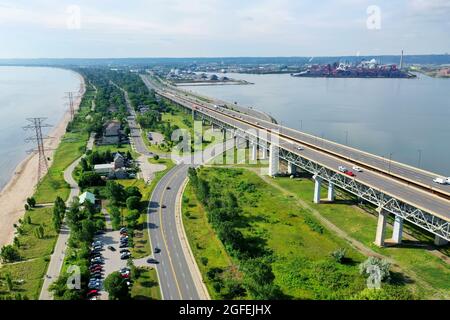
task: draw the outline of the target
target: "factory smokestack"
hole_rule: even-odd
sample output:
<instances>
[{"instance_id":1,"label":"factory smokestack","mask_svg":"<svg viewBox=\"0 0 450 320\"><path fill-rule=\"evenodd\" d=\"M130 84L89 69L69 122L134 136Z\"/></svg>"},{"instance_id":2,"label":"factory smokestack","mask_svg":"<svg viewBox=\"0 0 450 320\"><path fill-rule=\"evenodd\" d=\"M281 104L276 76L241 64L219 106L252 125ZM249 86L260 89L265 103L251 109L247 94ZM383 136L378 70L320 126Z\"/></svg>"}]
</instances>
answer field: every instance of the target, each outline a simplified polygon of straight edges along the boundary
<instances>
[{"instance_id":1,"label":"factory smokestack","mask_svg":"<svg viewBox=\"0 0 450 320\"><path fill-rule=\"evenodd\" d=\"M403 68L403 58L404 54L402 49L401 53L400 66L400 70L404 69Z\"/></svg>"}]
</instances>

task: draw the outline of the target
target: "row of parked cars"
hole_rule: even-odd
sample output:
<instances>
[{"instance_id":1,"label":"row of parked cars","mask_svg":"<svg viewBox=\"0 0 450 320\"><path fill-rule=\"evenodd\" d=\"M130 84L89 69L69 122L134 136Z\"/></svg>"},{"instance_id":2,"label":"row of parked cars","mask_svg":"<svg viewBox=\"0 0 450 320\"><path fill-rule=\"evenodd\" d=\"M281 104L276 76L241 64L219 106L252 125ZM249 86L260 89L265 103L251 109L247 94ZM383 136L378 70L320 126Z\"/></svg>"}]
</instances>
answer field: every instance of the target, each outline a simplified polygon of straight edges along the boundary
<instances>
[{"instance_id":1,"label":"row of parked cars","mask_svg":"<svg viewBox=\"0 0 450 320\"><path fill-rule=\"evenodd\" d=\"M89 264L90 277L88 285L89 291L87 297L91 300L96 300L102 287L103 269L104 259L102 255L103 247L103 243L100 241L96 241L92 243L90 255L90 266Z\"/></svg>"}]
</instances>

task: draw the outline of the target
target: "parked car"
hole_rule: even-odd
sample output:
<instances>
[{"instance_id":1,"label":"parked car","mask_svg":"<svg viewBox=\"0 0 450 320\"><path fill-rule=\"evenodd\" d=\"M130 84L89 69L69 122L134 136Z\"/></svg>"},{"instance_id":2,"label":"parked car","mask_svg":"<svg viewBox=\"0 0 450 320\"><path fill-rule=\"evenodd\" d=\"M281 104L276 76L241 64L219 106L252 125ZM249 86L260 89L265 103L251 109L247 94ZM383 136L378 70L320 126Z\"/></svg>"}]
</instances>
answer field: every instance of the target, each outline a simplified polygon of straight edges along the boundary
<instances>
[{"instance_id":1,"label":"parked car","mask_svg":"<svg viewBox=\"0 0 450 320\"><path fill-rule=\"evenodd\" d=\"M126 267L122 268L121 268L119 272L121 273L130 272L130 269Z\"/></svg>"},{"instance_id":2,"label":"parked car","mask_svg":"<svg viewBox=\"0 0 450 320\"><path fill-rule=\"evenodd\" d=\"M127 253L128 252L129 253L130 252L129 249L124 249L120 250L121 255L123 253Z\"/></svg>"},{"instance_id":3,"label":"parked car","mask_svg":"<svg viewBox=\"0 0 450 320\"><path fill-rule=\"evenodd\" d=\"M128 248L128 243L121 243L119 246L119 248Z\"/></svg>"},{"instance_id":4,"label":"parked car","mask_svg":"<svg viewBox=\"0 0 450 320\"><path fill-rule=\"evenodd\" d=\"M108 248L109 250L114 252L115 251L117 250L112 246L108 246Z\"/></svg>"},{"instance_id":5,"label":"parked car","mask_svg":"<svg viewBox=\"0 0 450 320\"><path fill-rule=\"evenodd\" d=\"M98 266L96 267L90 268L90 272L94 272L99 271L101 272L103 270L102 266Z\"/></svg>"},{"instance_id":6,"label":"parked car","mask_svg":"<svg viewBox=\"0 0 450 320\"><path fill-rule=\"evenodd\" d=\"M120 233L127 232L128 231L126 227L122 227L119 231Z\"/></svg>"},{"instance_id":7,"label":"parked car","mask_svg":"<svg viewBox=\"0 0 450 320\"><path fill-rule=\"evenodd\" d=\"M91 259L91 262L100 263L98 264L103 264L104 262L103 258L99 257L94 257L96 258Z\"/></svg>"},{"instance_id":8,"label":"parked car","mask_svg":"<svg viewBox=\"0 0 450 320\"><path fill-rule=\"evenodd\" d=\"M130 276L129 273L122 273L120 274L122 278L127 279L129 279Z\"/></svg>"},{"instance_id":9,"label":"parked car","mask_svg":"<svg viewBox=\"0 0 450 320\"><path fill-rule=\"evenodd\" d=\"M103 242L101 241L95 241L92 243L92 247L97 246L103 246Z\"/></svg>"},{"instance_id":10,"label":"parked car","mask_svg":"<svg viewBox=\"0 0 450 320\"><path fill-rule=\"evenodd\" d=\"M123 260L129 259L131 256L131 254L129 253L123 253L122 255L121 253L120 259Z\"/></svg>"},{"instance_id":11,"label":"parked car","mask_svg":"<svg viewBox=\"0 0 450 320\"><path fill-rule=\"evenodd\" d=\"M98 290L94 289L92 290L90 290L87 294L88 297L90 297L94 295L96 295L100 292Z\"/></svg>"}]
</instances>

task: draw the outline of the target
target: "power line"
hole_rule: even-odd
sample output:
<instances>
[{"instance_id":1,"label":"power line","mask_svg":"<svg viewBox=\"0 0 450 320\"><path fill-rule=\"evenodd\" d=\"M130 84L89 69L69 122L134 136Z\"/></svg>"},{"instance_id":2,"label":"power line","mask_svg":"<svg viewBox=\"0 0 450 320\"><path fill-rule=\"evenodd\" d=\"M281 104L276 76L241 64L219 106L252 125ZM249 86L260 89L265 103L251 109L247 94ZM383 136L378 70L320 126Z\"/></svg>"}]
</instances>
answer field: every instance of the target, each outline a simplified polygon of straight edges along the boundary
<instances>
[{"instance_id":1,"label":"power line","mask_svg":"<svg viewBox=\"0 0 450 320\"><path fill-rule=\"evenodd\" d=\"M72 121L74 118L75 113L74 106L74 99L73 92L66 92L66 97L69 101L69 106L71 118Z\"/></svg>"},{"instance_id":2,"label":"power line","mask_svg":"<svg viewBox=\"0 0 450 320\"><path fill-rule=\"evenodd\" d=\"M27 152L32 153L36 152L39 154L38 175L38 182L40 181L44 174L48 169L48 164L47 159L45 155L44 140L50 137L44 137L42 133L42 128L53 127L48 124L44 124L45 118L26 118L31 123L27 126L23 127L24 130L32 130L35 132L35 136L32 136L25 139L25 142L29 143L30 142L36 142L37 149L33 149Z\"/></svg>"}]
</instances>

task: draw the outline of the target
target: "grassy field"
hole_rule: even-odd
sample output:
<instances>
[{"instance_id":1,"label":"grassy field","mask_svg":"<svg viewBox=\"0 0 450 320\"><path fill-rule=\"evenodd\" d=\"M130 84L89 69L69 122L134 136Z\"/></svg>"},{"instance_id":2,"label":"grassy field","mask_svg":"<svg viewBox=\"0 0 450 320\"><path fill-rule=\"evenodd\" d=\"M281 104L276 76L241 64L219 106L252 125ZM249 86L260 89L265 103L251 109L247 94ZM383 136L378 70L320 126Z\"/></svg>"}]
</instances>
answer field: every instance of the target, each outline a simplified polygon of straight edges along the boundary
<instances>
[{"instance_id":1,"label":"grassy field","mask_svg":"<svg viewBox=\"0 0 450 320\"><path fill-rule=\"evenodd\" d=\"M161 300L161 295L157 277L156 270L152 268L143 267L140 268L141 272L140 276L135 280L132 287L131 294L132 299L137 300Z\"/></svg>"},{"instance_id":2,"label":"grassy field","mask_svg":"<svg viewBox=\"0 0 450 320\"><path fill-rule=\"evenodd\" d=\"M284 294L293 299L349 299L365 288L365 278L358 273L358 266L366 257L354 249L345 241L323 227L312 216L308 210L300 206L296 199L267 184L253 172L241 169L204 168L199 175L210 181L220 181L224 193L233 191L243 209L241 230L249 241L258 241L273 254L272 268L275 275L275 283L280 286ZM238 263L229 257L214 232L209 225L203 208L196 200L189 186L184 194L183 207L185 228L194 254L212 297L218 298L209 282L206 272L212 267L231 268ZM346 248L346 262L342 264L334 262L330 257L330 253L339 248ZM206 265L202 261L202 257L208 258Z\"/></svg>"},{"instance_id":3,"label":"grassy field","mask_svg":"<svg viewBox=\"0 0 450 320\"><path fill-rule=\"evenodd\" d=\"M415 246L410 246L411 241L404 240L404 247L391 247L379 248L373 244L376 230L376 217L371 215L354 205L348 203L350 197L343 193L339 193L336 202L331 204L316 204L312 203L313 193L313 182L308 179L275 178L274 182L303 200L309 202L311 206L317 210L330 221L353 238L361 242L373 250L396 261L401 269L412 274L418 278L414 285L417 292L421 298L436 298L448 296L450 293L450 265L430 252L426 249ZM392 233L392 227L388 224L387 231L387 237ZM326 190L322 188L322 197L326 197Z\"/></svg>"},{"instance_id":4,"label":"grassy field","mask_svg":"<svg viewBox=\"0 0 450 320\"><path fill-rule=\"evenodd\" d=\"M224 270L231 270L236 269L236 265L233 263L232 259L228 256L222 243L216 236L214 231L208 222L206 216L203 206L200 205L194 193L190 184L188 184L183 195L183 202L182 206L183 218L183 222L191 248L212 299L219 299L220 297L213 288L211 281L208 281L206 274L210 268L220 268Z\"/></svg>"},{"instance_id":5,"label":"grassy field","mask_svg":"<svg viewBox=\"0 0 450 320\"><path fill-rule=\"evenodd\" d=\"M10 273L12 277L16 282L13 292L7 293L0 283L0 297L4 294L14 294L19 293L26 296L30 299L37 299L44 275L57 238L57 234L54 230L52 223L52 208L37 208L26 212L21 227L23 231L22 234L17 236L20 245L18 249L21 261L16 263L3 265L0 271L0 278L4 278L6 273ZM44 229L44 238L38 239L34 232L41 224ZM27 223L29 216L31 219L31 223Z\"/></svg>"}]
</instances>

